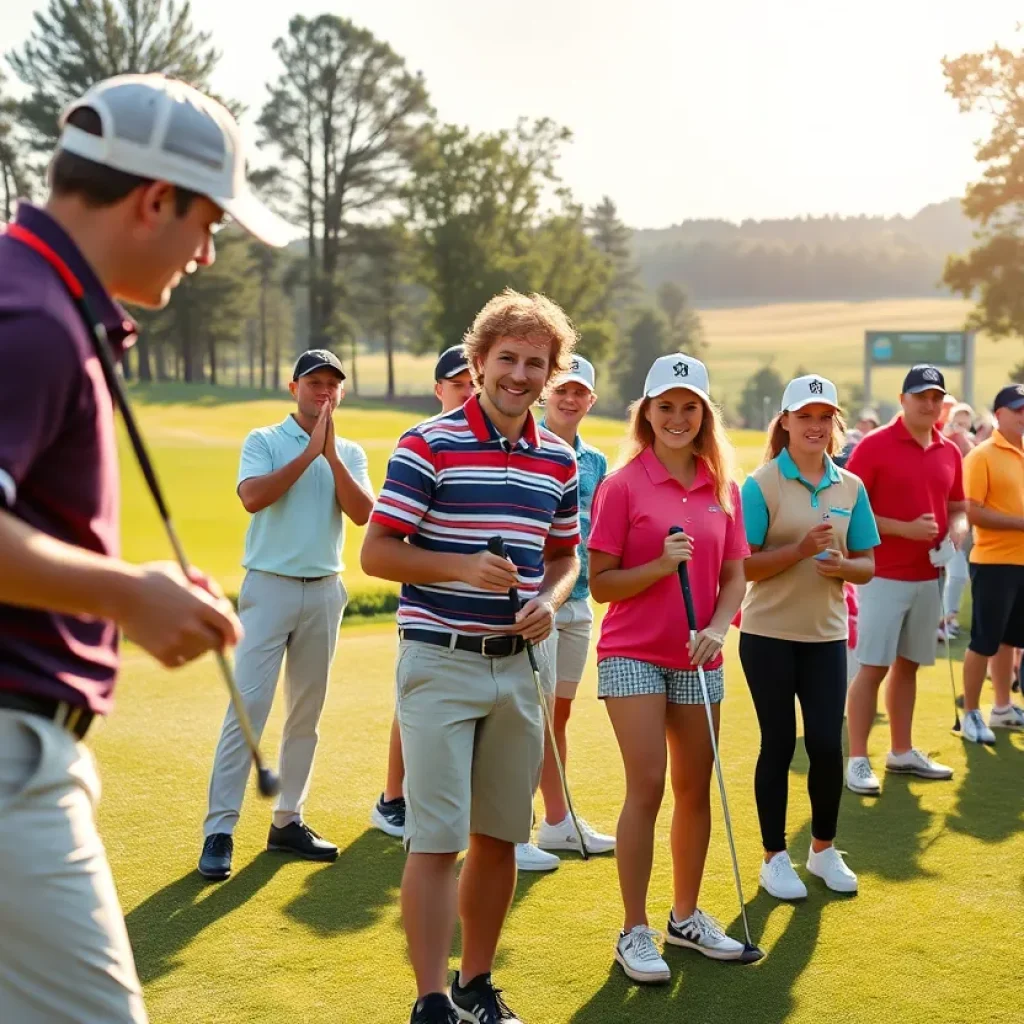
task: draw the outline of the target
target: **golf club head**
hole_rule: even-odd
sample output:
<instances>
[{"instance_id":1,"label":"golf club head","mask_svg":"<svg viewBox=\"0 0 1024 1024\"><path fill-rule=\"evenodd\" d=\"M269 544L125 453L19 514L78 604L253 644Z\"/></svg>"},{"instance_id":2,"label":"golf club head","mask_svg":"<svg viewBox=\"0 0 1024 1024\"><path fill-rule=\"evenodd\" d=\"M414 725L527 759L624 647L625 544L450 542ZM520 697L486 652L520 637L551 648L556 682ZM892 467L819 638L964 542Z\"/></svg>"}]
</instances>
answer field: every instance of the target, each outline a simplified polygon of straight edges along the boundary
<instances>
[{"instance_id":1,"label":"golf club head","mask_svg":"<svg viewBox=\"0 0 1024 1024\"><path fill-rule=\"evenodd\" d=\"M257 777L258 790L263 797L268 798L275 796L280 792L280 780L278 775L269 768L265 767L258 768Z\"/></svg>"},{"instance_id":2,"label":"golf club head","mask_svg":"<svg viewBox=\"0 0 1024 1024\"><path fill-rule=\"evenodd\" d=\"M752 964L757 962L764 958L765 954L759 947L749 943L745 943L743 952L738 959L738 962L744 964Z\"/></svg>"}]
</instances>

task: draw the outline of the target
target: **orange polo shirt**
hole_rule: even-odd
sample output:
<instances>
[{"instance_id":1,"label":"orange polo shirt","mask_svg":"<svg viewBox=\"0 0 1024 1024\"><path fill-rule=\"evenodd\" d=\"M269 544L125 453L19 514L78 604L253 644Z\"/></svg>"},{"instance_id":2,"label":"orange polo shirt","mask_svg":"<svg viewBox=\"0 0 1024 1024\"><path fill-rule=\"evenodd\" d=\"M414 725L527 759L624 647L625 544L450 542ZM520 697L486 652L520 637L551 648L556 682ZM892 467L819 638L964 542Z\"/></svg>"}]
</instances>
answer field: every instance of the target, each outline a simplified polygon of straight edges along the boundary
<instances>
[{"instance_id":1,"label":"orange polo shirt","mask_svg":"<svg viewBox=\"0 0 1024 1024\"><path fill-rule=\"evenodd\" d=\"M1024 452L1005 439L997 429L991 437L974 448L964 459L964 487L966 499L994 511L1024 519ZM970 561L976 564L999 564L1024 565L1024 530L994 530L975 526Z\"/></svg>"}]
</instances>

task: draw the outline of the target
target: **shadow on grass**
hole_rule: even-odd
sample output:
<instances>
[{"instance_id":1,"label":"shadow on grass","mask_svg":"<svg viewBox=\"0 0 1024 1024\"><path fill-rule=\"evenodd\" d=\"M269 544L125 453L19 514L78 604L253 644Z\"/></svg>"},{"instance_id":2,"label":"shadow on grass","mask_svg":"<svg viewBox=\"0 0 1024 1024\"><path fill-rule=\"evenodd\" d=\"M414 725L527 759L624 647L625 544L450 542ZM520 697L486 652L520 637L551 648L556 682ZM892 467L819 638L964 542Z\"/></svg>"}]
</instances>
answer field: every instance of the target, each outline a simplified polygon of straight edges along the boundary
<instances>
[{"instance_id":1,"label":"shadow on grass","mask_svg":"<svg viewBox=\"0 0 1024 1024\"><path fill-rule=\"evenodd\" d=\"M339 853L339 859L324 870L313 872L307 877L303 891L283 909L286 915L319 935L327 936L358 931L375 926L384 912L397 906L405 858L402 842L373 829L369 829Z\"/></svg>"},{"instance_id":2,"label":"shadow on grass","mask_svg":"<svg viewBox=\"0 0 1024 1024\"><path fill-rule=\"evenodd\" d=\"M972 836L988 843L1000 843L1024 829L1024 788L1020 785L1024 768L1024 751L1016 745L1007 730L996 730L997 742L995 748L964 742L967 764L966 774L958 789L956 803L946 822L948 828L958 833Z\"/></svg>"},{"instance_id":3,"label":"shadow on grass","mask_svg":"<svg viewBox=\"0 0 1024 1024\"><path fill-rule=\"evenodd\" d=\"M742 1021L775 1024L786 1019L795 1006L794 987L810 961L818 940L824 910L830 903L851 902L851 897L836 896L811 878L809 898L802 904L793 906L790 924L760 963L748 966L712 961L693 952L669 946L664 955L674 975L667 987L637 985L627 979L618 965L613 963L603 987L571 1019L571 1024L625 1024L632 1021L661 1022L686 1020L708 1024L731 1024ZM787 907L758 888L745 905L753 941L758 944L772 914ZM806 849L810 836L809 822L800 831L791 847L795 850ZM735 938L743 938L742 918L738 913L726 929Z\"/></svg>"},{"instance_id":4,"label":"shadow on grass","mask_svg":"<svg viewBox=\"0 0 1024 1024\"><path fill-rule=\"evenodd\" d=\"M213 884L202 878L194 869L154 894L126 916L126 923L134 951L139 978L145 984L160 978L177 967L176 958L205 928L239 908L267 885L286 862L285 858L264 852L225 882Z\"/></svg>"}]
</instances>

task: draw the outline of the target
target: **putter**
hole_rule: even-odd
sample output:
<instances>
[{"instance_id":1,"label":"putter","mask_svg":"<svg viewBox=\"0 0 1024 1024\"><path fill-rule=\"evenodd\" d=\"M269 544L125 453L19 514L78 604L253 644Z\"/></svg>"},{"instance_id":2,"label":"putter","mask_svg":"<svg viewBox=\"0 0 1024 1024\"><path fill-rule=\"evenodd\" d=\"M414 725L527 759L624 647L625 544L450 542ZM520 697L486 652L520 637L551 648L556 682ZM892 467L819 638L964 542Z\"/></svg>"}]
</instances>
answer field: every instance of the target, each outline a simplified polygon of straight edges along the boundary
<instances>
[{"instance_id":1,"label":"putter","mask_svg":"<svg viewBox=\"0 0 1024 1024\"><path fill-rule=\"evenodd\" d=\"M729 847L745 936L744 951L738 959L742 963L755 963L764 957L764 952L752 942L746 911L724 780L715 732L710 700L703 667L698 664L697 669L707 718ZM688 631L691 644L696 640L696 620L688 575L687 562L678 564L678 573L686 614ZM669 535L686 534L682 527L672 526Z\"/></svg>"},{"instance_id":2,"label":"putter","mask_svg":"<svg viewBox=\"0 0 1024 1024\"><path fill-rule=\"evenodd\" d=\"M190 566L173 524L152 464L109 350L105 328L91 310L83 296L75 296L90 330L94 348L100 361L107 385L122 415L137 460L159 513L172 548L182 572L187 576ZM232 702L245 740L256 768L258 789L261 795L268 798L278 794L280 787L280 780L276 773L265 764L249 717L226 656L222 650L216 650L215 655Z\"/></svg>"},{"instance_id":3,"label":"putter","mask_svg":"<svg viewBox=\"0 0 1024 1024\"><path fill-rule=\"evenodd\" d=\"M535 684L537 695L545 722L548 740L557 768L564 798L573 826L581 845L581 853L583 860L588 860L590 856L584 834L578 820L571 797L562 761L558 749L548 702L544 694L534 648L532 641L525 639L525 645ZM495 536L490 538L487 544L488 551L503 558L508 558L503 537ZM514 617L520 609L520 600L517 588L513 587L509 589L509 597Z\"/></svg>"},{"instance_id":4,"label":"putter","mask_svg":"<svg viewBox=\"0 0 1024 1024\"><path fill-rule=\"evenodd\" d=\"M955 723L951 731L956 734L961 734L961 722L959 717L957 700L958 696L956 689L952 653L951 648L952 640L948 636L945 643L954 707ZM944 587L947 571L944 566L940 573L938 581L942 622L946 623L946 615L944 597Z\"/></svg>"}]
</instances>

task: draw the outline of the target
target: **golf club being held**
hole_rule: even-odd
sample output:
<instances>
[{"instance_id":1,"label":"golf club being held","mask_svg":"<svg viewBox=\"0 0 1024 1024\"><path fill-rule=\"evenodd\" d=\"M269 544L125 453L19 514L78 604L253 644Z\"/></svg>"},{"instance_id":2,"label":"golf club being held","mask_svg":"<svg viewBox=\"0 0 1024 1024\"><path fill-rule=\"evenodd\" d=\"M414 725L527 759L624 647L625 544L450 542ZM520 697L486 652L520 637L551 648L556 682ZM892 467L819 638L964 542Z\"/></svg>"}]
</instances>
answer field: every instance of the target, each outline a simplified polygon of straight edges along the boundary
<instances>
[{"instance_id":1,"label":"golf club being held","mask_svg":"<svg viewBox=\"0 0 1024 1024\"><path fill-rule=\"evenodd\" d=\"M525 646L532 672L538 699L545 722L548 741L558 771L564 799L575 831L579 840L582 858L588 861L589 855L584 834L578 820L571 797L561 757L559 753L549 706L544 693L534 647L532 641L525 639ZM489 539L487 546L488 551L502 558L508 558L504 539L500 536L494 536ZM521 606L517 588L513 587L508 590L514 618Z\"/></svg>"},{"instance_id":2,"label":"golf club being held","mask_svg":"<svg viewBox=\"0 0 1024 1024\"><path fill-rule=\"evenodd\" d=\"M137 460L159 513L169 540L181 570L188 578L190 566L175 530L154 469L115 366L105 327L89 304L82 285L59 255L41 239L18 225L7 225L7 233L36 251L55 271L72 297L87 328L109 390L121 413ZM218 650L215 654L237 715L244 738L256 767L259 792L266 798L276 795L280 787L279 778L263 761L251 722L224 651Z\"/></svg>"},{"instance_id":3,"label":"golf club being held","mask_svg":"<svg viewBox=\"0 0 1024 1024\"><path fill-rule=\"evenodd\" d=\"M951 731L957 734L961 734L961 721L959 715L952 650L952 638L947 635L945 643L954 707L954 725ZM944 594L948 568L944 566L940 570L938 581L940 605L943 623L947 623Z\"/></svg>"},{"instance_id":4,"label":"golf club being held","mask_svg":"<svg viewBox=\"0 0 1024 1024\"><path fill-rule=\"evenodd\" d=\"M738 961L743 963L755 963L764 957L763 951L752 942L746 911L724 780L715 731L710 699L703 667L697 664L696 668L701 688L707 719L715 766L735 881L745 936L744 950ZM697 629L693 602L688 575L687 562L679 563L677 570L682 592L691 647L695 645ZM669 529L669 535L686 534L682 527L674 526Z\"/></svg>"}]
</instances>

